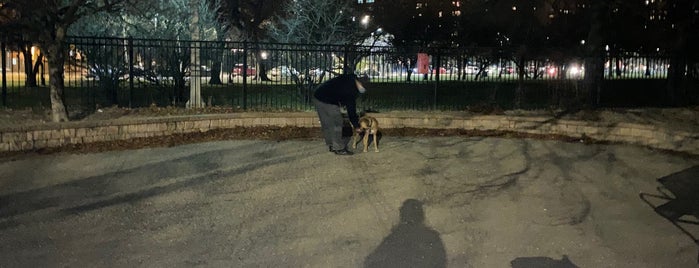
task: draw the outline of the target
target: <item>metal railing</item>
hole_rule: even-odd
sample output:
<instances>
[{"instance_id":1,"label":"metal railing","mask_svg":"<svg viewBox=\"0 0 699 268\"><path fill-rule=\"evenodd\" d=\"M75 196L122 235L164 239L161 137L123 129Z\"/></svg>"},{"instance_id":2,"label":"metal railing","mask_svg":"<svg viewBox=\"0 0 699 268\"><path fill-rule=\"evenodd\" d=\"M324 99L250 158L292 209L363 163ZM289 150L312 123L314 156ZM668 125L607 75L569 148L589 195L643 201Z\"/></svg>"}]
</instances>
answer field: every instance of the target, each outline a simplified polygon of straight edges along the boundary
<instances>
[{"instance_id":1,"label":"metal railing","mask_svg":"<svg viewBox=\"0 0 699 268\"><path fill-rule=\"evenodd\" d=\"M445 49L436 48L351 46L167 40L119 38L70 37L68 59L64 65L65 101L70 109L86 109L114 105L129 107L184 105L187 100L192 76L199 74L202 98L207 105L233 107L245 110L269 110L292 111L312 109L310 99L313 89L322 82L342 73L354 73L370 77L369 92L359 99L359 109L384 110L460 110L487 105L495 105L505 108L513 107L517 87L522 90L524 98L520 108L531 109L571 105L581 99L581 82L584 75L583 62L573 55L556 60L542 58L516 61L511 53L502 49L486 48ZM628 53L621 55L607 55L604 74L605 78L602 103L609 106L657 104L657 96L662 95L669 68L669 57L662 55L642 55ZM2 80L9 98L4 102L6 106L16 107L42 105L48 106L48 90L42 82L35 87L25 87L26 68L19 66L24 55L14 51L7 51ZM425 68L416 68L419 53L425 53L428 59ZM36 73L39 81L47 79L47 73Z\"/></svg>"}]
</instances>

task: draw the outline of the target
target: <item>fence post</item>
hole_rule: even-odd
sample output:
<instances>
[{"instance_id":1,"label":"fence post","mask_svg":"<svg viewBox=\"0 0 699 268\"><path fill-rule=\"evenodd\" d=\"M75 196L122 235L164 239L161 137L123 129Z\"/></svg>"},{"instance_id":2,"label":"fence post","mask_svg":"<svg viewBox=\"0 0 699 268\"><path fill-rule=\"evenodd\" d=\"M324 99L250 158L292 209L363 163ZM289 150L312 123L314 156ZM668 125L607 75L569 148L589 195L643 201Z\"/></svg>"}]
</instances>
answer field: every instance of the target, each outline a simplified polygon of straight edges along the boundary
<instances>
[{"instance_id":1,"label":"fence post","mask_svg":"<svg viewBox=\"0 0 699 268\"><path fill-rule=\"evenodd\" d=\"M6 81L7 76L6 69L7 65L6 58L6 43L3 39L3 41L0 45L0 50L2 54L2 60L1 58L2 66L2 100L3 106L7 107L7 100L6 102L7 94L7 88Z\"/></svg>"},{"instance_id":2,"label":"fence post","mask_svg":"<svg viewBox=\"0 0 699 268\"><path fill-rule=\"evenodd\" d=\"M247 78L246 74L247 72L247 55L248 51L247 46L248 46L247 41L243 41L243 67L242 71L243 75L243 110L247 110Z\"/></svg>"},{"instance_id":3,"label":"fence post","mask_svg":"<svg viewBox=\"0 0 699 268\"><path fill-rule=\"evenodd\" d=\"M134 74L133 72L134 58L133 37L130 36L128 39L128 43L129 63L129 103L128 101L129 108L132 108L133 95L134 83Z\"/></svg>"},{"instance_id":4,"label":"fence post","mask_svg":"<svg viewBox=\"0 0 699 268\"><path fill-rule=\"evenodd\" d=\"M437 47L435 55L436 59L436 60L432 69L433 72L435 72L434 92L433 95L433 110L437 111L437 92L440 79L441 58L440 51Z\"/></svg>"},{"instance_id":5,"label":"fence post","mask_svg":"<svg viewBox=\"0 0 699 268\"><path fill-rule=\"evenodd\" d=\"M345 45L344 52L343 72L343 74L344 74L348 73L349 67L348 63L349 59L349 45Z\"/></svg>"}]
</instances>

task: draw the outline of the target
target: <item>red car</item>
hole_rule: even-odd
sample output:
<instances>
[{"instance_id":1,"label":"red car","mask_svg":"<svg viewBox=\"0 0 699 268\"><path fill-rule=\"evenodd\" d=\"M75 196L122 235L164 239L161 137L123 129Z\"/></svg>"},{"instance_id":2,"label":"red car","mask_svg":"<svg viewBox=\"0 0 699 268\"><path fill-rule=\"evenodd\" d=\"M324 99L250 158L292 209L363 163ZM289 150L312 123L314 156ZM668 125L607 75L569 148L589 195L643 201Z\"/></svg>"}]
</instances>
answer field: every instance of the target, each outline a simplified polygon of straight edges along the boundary
<instances>
[{"instance_id":1,"label":"red car","mask_svg":"<svg viewBox=\"0 0 699 268\"><path fill-rule=\"evenodd\" d=\"M243 64L236 64L232 69L230 75L231 73L231 77L236 76L242 76L243 74ZM248 65L246 70L245 73L248 76L253 76L257 73L256 72L255 68Z\"/></svg>"},{"instance_id":2,"label":"red car","mask_svg":"<svg viewBox=\"0 0 699 268\"><path fill-rule=\"evenodd\" d=\"M447 72L447 70L443 67L439 67L439 74L446 74ZM434 68L433 70L432 68L431 73L434 74L436 73Z\"/></svg>"}]
</instances>

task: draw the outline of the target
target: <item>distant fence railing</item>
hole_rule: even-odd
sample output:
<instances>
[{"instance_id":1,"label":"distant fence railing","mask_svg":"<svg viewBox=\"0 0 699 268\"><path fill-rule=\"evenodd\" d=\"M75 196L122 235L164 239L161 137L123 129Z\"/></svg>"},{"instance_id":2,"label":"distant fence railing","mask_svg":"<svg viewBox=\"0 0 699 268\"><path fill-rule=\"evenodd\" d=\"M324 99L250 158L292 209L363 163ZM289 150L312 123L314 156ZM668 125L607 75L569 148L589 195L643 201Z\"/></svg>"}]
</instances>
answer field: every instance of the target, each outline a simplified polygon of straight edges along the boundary
<instances>
[{"instance_id":1,"label":"distant fence railing","mask_svg":"<svg viewBox=\"0 0 699 268\"><path fill-rule=\"evenodd\" d=\"M65 102L70 109L91 109L113 105L128 107L183 105L188 101L190 83L201 83L202 98L207 105L236 107L247 110L312 110L310 99L313 89L319 84L337 75L348 72L368 76L371 81L369 93L359 99L359 109L386 110L460 110L486 105L513 108L516 87L522 87L524 96L521 108L532 109L572 105L582 99L581 82L585 73L582 60L574 55L555 60L539 57L517 62L510 51L496 48L470 48L458 49L399 47L320 45L139 39L124 38L70 37L68 56L64 69ZM659 98L664 98L664 87L671 59L666 55L640 55L634 52L616 55L608 54L606 58L601 104L608 106L631 106L658 105ZM28 57L10 48L5 55L2 79L8 97L4 105L9 107L48 106L46 62L41 63L41 72L28 72L23 57ZM37 87L26 87L27 72L40 79ZM427 55L421 66L419 54Z\"/></svg>"}]
</instances>

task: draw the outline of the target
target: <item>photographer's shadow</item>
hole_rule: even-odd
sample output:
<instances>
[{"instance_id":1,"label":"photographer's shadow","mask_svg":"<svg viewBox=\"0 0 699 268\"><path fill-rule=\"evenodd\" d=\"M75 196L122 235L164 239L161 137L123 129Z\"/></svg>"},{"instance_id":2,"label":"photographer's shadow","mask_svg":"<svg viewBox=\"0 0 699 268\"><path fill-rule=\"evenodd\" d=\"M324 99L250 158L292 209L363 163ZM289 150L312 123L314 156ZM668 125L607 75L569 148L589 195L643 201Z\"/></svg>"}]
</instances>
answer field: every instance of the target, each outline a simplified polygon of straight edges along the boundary
<instances>
[{"instance_id":1,"label":"photographer's shadow","mask_svg":"<svg viewBox=\"0 0 699 268\"><path fill-rule=\"evenodd\" d=\"M392 228L392 231L371 254L367 256L364 263L364 267L370 268L377 267L387 268L396 267L446 267L446 254L444 245L438 232L426 226L424 222L425 218L422 202L414 199L409 199L405 201L400 209L400 222Z\"/></svg>"}]
</instances>

